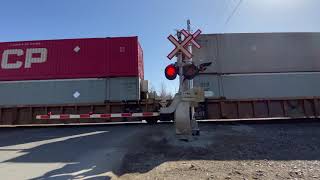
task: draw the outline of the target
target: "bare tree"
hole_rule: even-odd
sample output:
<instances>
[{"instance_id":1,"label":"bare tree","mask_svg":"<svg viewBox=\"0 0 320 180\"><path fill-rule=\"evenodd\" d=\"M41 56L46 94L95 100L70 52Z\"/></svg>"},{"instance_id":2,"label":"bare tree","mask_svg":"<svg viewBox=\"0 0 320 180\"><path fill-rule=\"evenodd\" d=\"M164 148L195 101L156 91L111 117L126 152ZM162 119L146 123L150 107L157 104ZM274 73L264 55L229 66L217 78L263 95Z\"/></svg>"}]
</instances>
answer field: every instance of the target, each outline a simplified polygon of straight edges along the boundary
<instances>
[{"instance_id":1,"label":"bare tree","mask_svg":"<svg viewBox=\"0 0 320 180\"><path fill-rule=\"evenodd\" d=\"M150 82L149 95L150 95L154 98L157 98L158 96L155 88L153 84L151 83Z\"/></svg>"},{"instance_id":2,"label":"bare tree","mask_svg":"<svg viewBox=\"0 0 320 180\"><path fill-rule=\"evenodd\" d=\"M170 93L163 82L162 81L159 93L159 97L162 99L172 99L173 97L171 91Z\"/></svg>"}]
</instances>

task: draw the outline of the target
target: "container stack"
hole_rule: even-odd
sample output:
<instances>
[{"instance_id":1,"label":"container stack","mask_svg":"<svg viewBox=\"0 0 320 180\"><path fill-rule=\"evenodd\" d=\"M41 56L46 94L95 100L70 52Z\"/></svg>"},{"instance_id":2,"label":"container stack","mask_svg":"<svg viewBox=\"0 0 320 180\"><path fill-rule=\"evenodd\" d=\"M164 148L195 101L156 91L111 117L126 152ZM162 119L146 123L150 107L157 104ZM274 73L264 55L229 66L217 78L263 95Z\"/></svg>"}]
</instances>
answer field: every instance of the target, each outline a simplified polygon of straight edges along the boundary
<instances>
[{"instance_id":1,"label":"container stack","mask_svg":"<svg viewBox=\"0 0 320 180\"><path fill-rule=\"evenodd\" d=\"M139 44L137 37L121 37L119 38L100 38L86 39L54 40L36 41L18 42L0 43L0 53L2 54L0 74L0 106L34 105L71 104L102 103L110 101L136 101L140 99L140 83L144 80L143 57L143 52Z\"/></svg>"},{"instance_id":2,"label":"container stack","mask_svg":"<svg viewBox=\"0 0 320 180\"><path fill-rule=\"evenodd\" d=\"M193 48L193 60L197 65L206 62L212 62L212 65L203 73L195 78L194 85L201 87L205 90L208 97L218 99L222 98L231 99L263 99L278 98L309 97L320 96L320 86L318 82L320 82L320 33L240 33L236 34L219 34L201 35L198 40L202 47L201 49Z\"/></svg>"}]
</instances>

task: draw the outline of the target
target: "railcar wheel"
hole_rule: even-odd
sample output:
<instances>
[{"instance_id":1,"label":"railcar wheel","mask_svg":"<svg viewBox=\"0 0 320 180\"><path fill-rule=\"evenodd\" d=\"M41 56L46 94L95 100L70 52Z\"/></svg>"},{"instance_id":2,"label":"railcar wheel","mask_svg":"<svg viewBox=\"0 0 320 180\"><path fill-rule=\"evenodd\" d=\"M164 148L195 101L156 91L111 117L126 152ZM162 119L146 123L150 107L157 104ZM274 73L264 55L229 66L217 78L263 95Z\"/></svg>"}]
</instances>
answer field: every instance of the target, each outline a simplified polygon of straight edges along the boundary
<instances>
[{"instance_id":1,"label":"railcar wheel","mask_svg":"<svg viewBox=\"0 0 320 180\"><path fill-rule=\"evenodd\" d=\"M160 114L160 121L163 122L167 122L174 121L174 113L170 114Z\"/></svg>"},{"instance_id":2,"label":"railcar wheel","mask_svg":"<svg viewBox=\"0 0 320 180\"><path fill-rule=\"evenodd\" d=\"M146 122L151 125L157 124L158 120L157 118L149 118L145 120L147 121Z\"/></svg>"}]
</instances>

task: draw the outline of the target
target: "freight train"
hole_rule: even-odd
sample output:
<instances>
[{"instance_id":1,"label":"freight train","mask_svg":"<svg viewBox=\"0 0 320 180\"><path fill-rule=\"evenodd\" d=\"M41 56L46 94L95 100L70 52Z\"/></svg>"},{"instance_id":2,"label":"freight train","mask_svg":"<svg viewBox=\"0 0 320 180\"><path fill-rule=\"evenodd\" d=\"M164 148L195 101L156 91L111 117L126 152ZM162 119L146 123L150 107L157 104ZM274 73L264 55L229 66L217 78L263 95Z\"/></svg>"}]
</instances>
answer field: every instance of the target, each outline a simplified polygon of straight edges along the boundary
<instances>
[{"instance_id":1,"label":"freight train","mask_svg":"<svg viewBox=\"0 0 320 180\"><path fill-rule=\"evenodd\" d=\"M148 86L148 82L144 78L144 74L143 51L140 45L137 37L119 37L113 38L73 39L0 43L1 60L0 79L0 124L7 125L44 124L77 123L96 123L114 121L138 120L140 116L149 121L155 121L153 117L157 115L152 113L158 109L158 103L155 103L154 99L147 98ZM139 113L132 116L132 112Z\"/></svg>"},{"instance_id":2,"label":"freight train","mask_svg":"<svg viewBox=\"0 0 320 180\"><path fill-rule=\"evenodd\" d=\"M0 43L1 64L0 75L0 125L16 125L90 123L123 122L145 120L150 123L154 123L160 120L172 120L172 115L159 114L160 105L158 100L149 96L148 91L148 81L144 79L143 51L137 37L117 37L115 38L100 38L34 41ZM203 88L206 95L206 101L200 104L196 111L196 119L220 119L317 118L320 114L320 86L316 84L320 79L320 33L242 33L240 34L213 34L201 35L197 40L202 47L201 49L193 49L193 60L195 65L206 63L213 63L208 69L194 78L194 86Z\"/></svg>"}]
</instances>

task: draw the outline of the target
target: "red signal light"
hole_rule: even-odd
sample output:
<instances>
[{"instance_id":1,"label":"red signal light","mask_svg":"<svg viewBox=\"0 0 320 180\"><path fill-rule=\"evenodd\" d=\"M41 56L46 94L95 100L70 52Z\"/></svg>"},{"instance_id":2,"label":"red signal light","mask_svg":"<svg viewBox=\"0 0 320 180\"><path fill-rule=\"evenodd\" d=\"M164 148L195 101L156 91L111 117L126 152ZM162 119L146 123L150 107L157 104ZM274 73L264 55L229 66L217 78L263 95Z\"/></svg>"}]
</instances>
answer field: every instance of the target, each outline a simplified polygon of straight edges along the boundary
<instances>
[{"instance_id":1,"label":"red signal light","mask_svg":"<svg viewBox=\"0 0 320 180\"><path fill-rule=\"evenodd\" d=\"M176 66L172 64L171 64L167 66L165 70L165 75L168 80L172 80L176 79L178 72L178 70Z\"/></svg>"}]
</instances>

